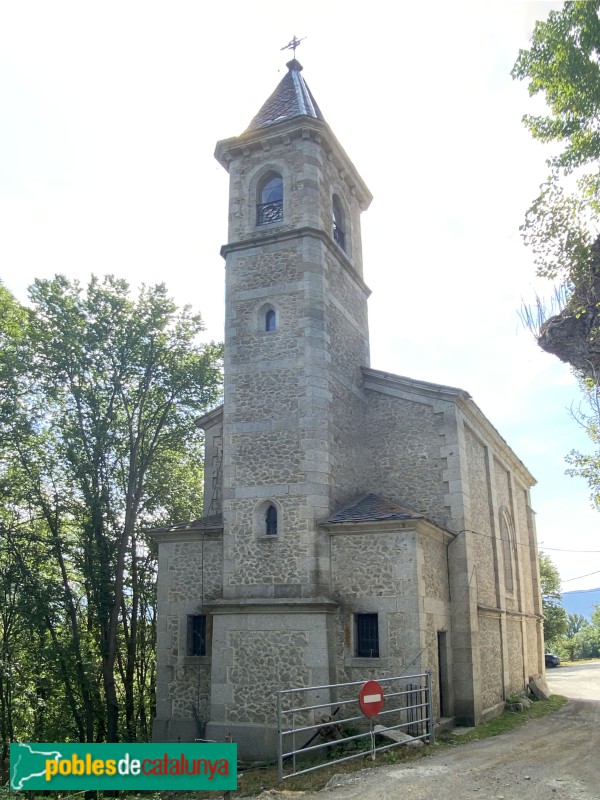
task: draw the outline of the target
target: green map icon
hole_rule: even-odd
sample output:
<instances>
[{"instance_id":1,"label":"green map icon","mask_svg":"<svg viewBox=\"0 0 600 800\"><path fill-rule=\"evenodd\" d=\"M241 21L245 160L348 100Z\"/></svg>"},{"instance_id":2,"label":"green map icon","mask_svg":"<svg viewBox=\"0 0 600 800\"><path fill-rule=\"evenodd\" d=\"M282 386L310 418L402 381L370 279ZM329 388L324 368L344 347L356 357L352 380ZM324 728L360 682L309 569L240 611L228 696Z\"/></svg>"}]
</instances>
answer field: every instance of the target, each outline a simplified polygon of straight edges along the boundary
<instances>
[{"instance_id":1,"label":"green map icon","mask_svg":"<svg viewBox=\"0 0 600 800\"><path fill-rule=\"evenodd\" d=\"M51 759L57 761L62 757L62 753L56 750L51 750L45 745L21 743L11 745L10 756L10 790L29 790L28 780L37 779L45 779L47 760Z\"/></svg>"}]
</instances>

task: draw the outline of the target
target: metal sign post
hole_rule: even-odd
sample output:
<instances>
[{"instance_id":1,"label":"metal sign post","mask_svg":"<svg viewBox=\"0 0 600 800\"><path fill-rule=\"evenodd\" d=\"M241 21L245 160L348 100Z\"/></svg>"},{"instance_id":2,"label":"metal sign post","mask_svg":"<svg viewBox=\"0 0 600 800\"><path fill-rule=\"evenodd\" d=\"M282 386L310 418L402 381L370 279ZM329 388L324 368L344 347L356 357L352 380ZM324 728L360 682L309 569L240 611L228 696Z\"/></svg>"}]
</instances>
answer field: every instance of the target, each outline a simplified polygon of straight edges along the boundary
<instances>
[{"instance_id":1,"label":"metal sign post","mask_svg":"<svg viewBox=\"0 0 600 800\"><path fill-rule=\"evenodd\" d=\"M374 680L370 680L363 684L359 693L359 703L362 713L369 718L370 726L371 759L375 761L376 753L376 748L373 719L376 715L380 713L384 706L384 698L383 689L380 683Z\"/></svg>"}]
</instances>

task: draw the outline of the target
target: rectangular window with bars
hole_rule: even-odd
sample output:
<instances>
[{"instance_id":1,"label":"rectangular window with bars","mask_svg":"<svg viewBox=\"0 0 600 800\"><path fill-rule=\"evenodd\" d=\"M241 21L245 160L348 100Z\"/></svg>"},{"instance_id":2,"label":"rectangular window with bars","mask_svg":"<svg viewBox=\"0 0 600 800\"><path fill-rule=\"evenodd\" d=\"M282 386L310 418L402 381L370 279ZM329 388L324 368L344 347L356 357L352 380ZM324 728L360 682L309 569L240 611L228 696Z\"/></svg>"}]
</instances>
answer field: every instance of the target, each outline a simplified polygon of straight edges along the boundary
<instances>
[{"instance_id":1,"label":"rectangular window with bars","mask_svg":"<svg viewBox=\"0 0 600 800\"><path fill-rule=\"evenodd\" d=\"M194 615L187 618L187 656L206 656L206 615Z\"/></svg>"},{"instance_id":2,"label":"rectangular window with bars","mask_svg":"<svg viewBox=\"0 0 600 800\"><path fill-rule=\"evenodd\" d=\"M374 613L355 614L355 656L366 658L379 658L379 643L378 614Z\"/></svg>"}]
</instances>

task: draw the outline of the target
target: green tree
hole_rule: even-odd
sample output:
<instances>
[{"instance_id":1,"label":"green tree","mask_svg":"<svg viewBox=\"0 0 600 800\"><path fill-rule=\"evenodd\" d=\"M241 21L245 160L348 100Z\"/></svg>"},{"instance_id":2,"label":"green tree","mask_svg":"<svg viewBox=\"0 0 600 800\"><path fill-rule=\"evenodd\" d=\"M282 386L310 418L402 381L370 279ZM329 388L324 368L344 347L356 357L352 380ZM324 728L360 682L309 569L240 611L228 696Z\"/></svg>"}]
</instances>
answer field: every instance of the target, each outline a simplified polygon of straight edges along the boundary
<instances>
[{"instance_id":1,"label":"green tree","mask_svg":"<svg viewBox=\"0 0 600 800\"><path fill-rule=\"evenodd\" d=\"M18 396L17 381L19 357L19 346L25 331L27 315L26 309L20 305L0 281L0 433L4 424L10 424L14 413Z\"/></svg>"},{"instance_id":2,"label":"green tree","mask_svg":"<svg viewBox=\"0 0 600 800\"><path fill-rule=\"evenodd\" d=\"M561 10L550 12L546 21L536 21L529 49L520 51L512 72L514 78L527 81L530 95L543 94L549 113L537 115L525 115L524 122L534 137L544 142L557 142L561 144L559 152L550 160L550 164L570 172L580 166L595 162L600 148L600 132L597 126L597 116L600 105L600 71L598 61L598 49L600 45L600 3L596 0L568 0Z\"/></svg>"},{"instance_id":3,"label":"green tree","mask_svg":"<svg viewBox=\"0 0 600 800\"><path fill-rule=\"evenodd\" d=\"M539 299L537 314L526 308L522 315L533 330L541 348L571 365L581 381L585 404L590 408L578 416L594 446L590 454L573 451L568 455L569 473L587 479L593 504L600 509L600 449L598 388L600 384L600 217L600 12L600 0L575 0L565 3L561 10L550 12L546 20L536 22L529 49L520 51L512 72L514 78L527 82L530 95L543 97L546 109L543 113L525 115L523 121L534 138L549 145L549 176L526 214L522 231L526 243L533 251L538 274L560 282L549 311Z\"/></svg>"},{"instance_id":4,"label":"green tree","mask_svg":"<svg viewBox=\"0 0 600 800\"><path fill-rule=\"evenodd\" d=\"M514 78L527 81L530 95L541 95L546 103L547 113L524 116L524 122L533 137L550 145L549 176L527 213L523 230L525 241L533 249L539 274L562 281L561 312L546 320L539 319L538 342L542 348L557 355L596 382L600 373L600 348L598 303L600 299L600 246L596 241L600 218L600 130L598 123L600 108L600 0L576 0L565 3L561 11L551 11L546 20L535 24L530 49L520 51L512 73Z\"/></svg>"},{"instance_id":5,"label":"green tree","mask_svg":"<svg viewBox=\"0 0 600 800\"><path fill-rule=\"evenodd\" d=\"M579 614L568 614L568 622L566 634L568 638L572 637L585 627L589 623L583 615Z\"/></svg>"},{"instance_id":6,"label":"green tree","mask_svg":"<svg viewBox=\"0 0 600 800\"><path fill-rule=\"evenodd\" d=\"M600 511L600 385L589 379L580 380L583 396L583 400L578 409L573 414L578 423L584 427L594 449L591 453L583 453L574 449L569 453L566 460L569 465L567 474L584 478L588 485L590 492L590 499L594 507Z\"/></svg>"},{"instance_id":7,"label":"green tree","mask_svg":"<svg viewBox=\"0 0 600 800\"><path fill-rule=\"evenodd\" d=\"M0 541L0 554L18 567L19 579L42 612L33 617L37 637L46 640L48 661L61 681L61 695L69 711L74 737L90 741L147 738L150 727L153 677L155 557L143 529L201 513L201 433L194 420L219 399L221 347L197 342L202 320L187 308L178 311L163 286L143 287L136 300L131 299L127 284L110 276L101 281L93 278L86 289L59 275L51 281L36 281L30 292L32 304L10 365L16 389L0 463L0 477L4 480L14 514ZM36 541L34 554L21 546Z\"/></svg>"},{"instance_id":8,"label":"green tree","mask_svg":"<svg viewBox=\"0 0 600 800\"><path fill-rule=\"evenodd\" d=\"M575 646L574 659L579 660L584 659L597 658L600 654L599 646L600 642L596 629L591 624L586 624L574 635L573 639Z\"/></svg>"},{"instance_id":9,"label":"green tree","mask_svg":"<svg viewBox=\"0 0 600 800\"><path fill-rule=\"evenodd\" d=\"M567 613L562 603L562 596L560 590L560 576L556 567L548 555L541 552L539 556L542 602L544 618L544 633L546 645L556 640L567 633L568 624Z\"/></svg>"}]
</instances>

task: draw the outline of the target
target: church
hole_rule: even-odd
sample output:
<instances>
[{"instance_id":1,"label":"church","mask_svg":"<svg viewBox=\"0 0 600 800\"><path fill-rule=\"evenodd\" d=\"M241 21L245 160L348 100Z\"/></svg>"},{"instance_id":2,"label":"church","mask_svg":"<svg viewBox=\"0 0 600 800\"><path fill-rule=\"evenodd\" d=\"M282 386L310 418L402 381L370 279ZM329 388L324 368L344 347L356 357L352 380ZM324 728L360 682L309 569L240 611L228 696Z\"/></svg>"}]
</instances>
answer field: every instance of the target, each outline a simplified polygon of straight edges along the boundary
<instances>
[{"instance_id":1,"label":"church","mask_svg":"<svg viewBox=\"0 0 600 800\"><path fill-rule=\"evenodd\" d=\"M285 76L241 135L218 142L215 156L229 176L228 242L221 249L226 271L224 403L197 421L205 432L204 517L153 532L159 550L155 741L233 738L242 757L271 757L277 750L275 694L278 690L397 676L431 669L434 719L476 725L503 711L506 695L524 691L530 676L544 673L543 624L535 524L529 496L535 479L465 391L370 368L366 285L361 250L361 215L372 201L369 190L330 128L306 82L294 53Z\"/></svg>"}]
</instances>

